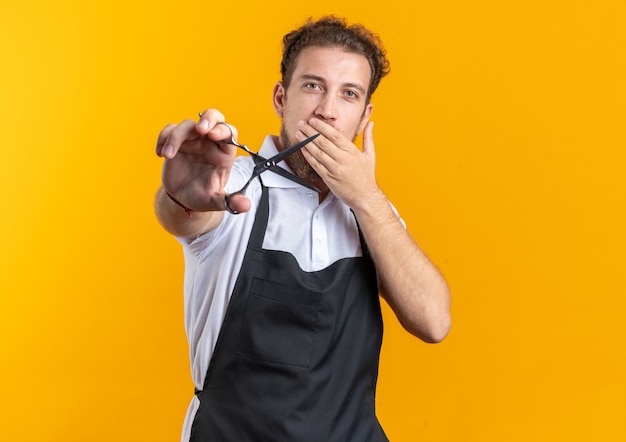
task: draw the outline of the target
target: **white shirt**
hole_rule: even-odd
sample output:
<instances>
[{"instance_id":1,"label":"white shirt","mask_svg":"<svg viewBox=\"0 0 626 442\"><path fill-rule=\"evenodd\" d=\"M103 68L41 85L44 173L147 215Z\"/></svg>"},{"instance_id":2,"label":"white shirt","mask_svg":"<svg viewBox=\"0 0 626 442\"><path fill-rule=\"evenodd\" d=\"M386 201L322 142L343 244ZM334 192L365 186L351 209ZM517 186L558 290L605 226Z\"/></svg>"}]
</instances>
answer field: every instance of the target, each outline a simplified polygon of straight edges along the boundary
<instances>
[{"instance_id":1,"label":"white shirt","mask_svg":"<svg viewBox=\"0 0 626 442\"><path fill-rule=\"evenodd\" d=\"M223 221L216 229L192 240L179 238L183 246L185 261L184 304L185 327L189 344L192 376L196 388L202 389L205 377L230 298L243 260L261 194L261 187L257 179L246 189L246 196L253 202L250 212L235 215L225 212ZM272 172L268 171L261 175L264 185L269 188L270 215L263 245L264 249L287 251L294 256L303 270L309 272L323 269L342 258L362 255L355 218L350 209L331 193L320 204L319 194ZM227 193L239 190L251 175L255 163L247 156L236 157L226 189ZM188 441L191 427L199 402L195 396L187 413L181 441ZM262 157L269 158L278 153L271 136L267 136L259 153ZM288 166L282 161L281 166L288 170Z\"/></svg>"}]
</instances>

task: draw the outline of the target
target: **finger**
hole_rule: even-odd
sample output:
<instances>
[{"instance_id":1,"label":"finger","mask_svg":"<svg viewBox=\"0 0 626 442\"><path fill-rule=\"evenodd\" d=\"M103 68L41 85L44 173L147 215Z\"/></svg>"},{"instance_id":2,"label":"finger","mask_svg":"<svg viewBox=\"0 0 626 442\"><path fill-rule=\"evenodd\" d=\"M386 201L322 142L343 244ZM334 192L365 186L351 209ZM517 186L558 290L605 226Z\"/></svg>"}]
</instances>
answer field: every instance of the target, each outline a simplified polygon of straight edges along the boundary
<instances>
[{"instance_id":1,"label":"finger","mask_svg":"<svg viewBox=\"0 0 626 442\"><path fill-rule=\"evenodd\" d=\"M199 133L205 135L215 128L216 124L225 121L225 116L221 112L216 109L208 109L200 113L200 118L197 124L196 128Z\"/></svg>"},{"instance_id":2,"label":"finger","mask_svg":"<svg viewBox=\"0 0 626 442\"><path fill-rule=\"evenodd\" d=\"M228 123L221 121L216 124L212 130L208 132L206 136L213 141L220 142L220 144L233 144L230 142L237 140L238 136L238 132L236 128L232 125Z\"/></svg>"},{"instance_id":3,"label":"finger","mask_svg":"<svg viewBox=\"0 0 626 442\"><path fill-rule=\"evenodd\" d=\"M373 121L369 121L366 126L363 135L363 153L369 157L375 160L375 153L373 133L374 123Z\"/></svg>"},{"instance_id":4,"label":"finger","mask_svg":"<svg viewBox=\"0 0 626 442\"><path fill-rule=\"evenodd\" d=\"M301 149L303 151L307 151L312 155L322 155L324 152L320 148L323 136L318 136L312 141L304 145ZM301 143L311 136L317 134L317 132L314 132L309 135L310 131L303 127L302 130L296 133L296 140Z\"/></svg>"},{"instance_id":5,"label":"finger","mask_svg":"<svg viewBox=\"0 0 626 442\"><path fill-rule=\"evenodd\" d=\"M232 212L237 213L241 213L249 211L251 207L251 202L248 198L241 194L233 194L229 200L229 207Z\"/></svg>"},{"instance_id":6,"label":"finger","mask_svg":"<svg viewBox=\"0 0 626 442\"><path fill-rule=\"evenodd\" d=\"M219 111L215 109L209 109L199 114L200 118L197 124L197 132L208 137L211 141L226 141L237 140L238 136L238 131L233 125L226 123L224 115Z\"/></svg>"},{"instance_id":7,"label":"finger","mask_svg":"<svg viewBox=\"0 0 626 442\"><path fill-rule=\"evenodd\" d=\"M300 121L298 124L299 131L295 134L296 139L301 142L314 135L321 134L313 140L308 143L301 149L304 154L305 150L310 155L320 159L324 154L324 147L325 143L328 143L322 131L318 131L304 121Z\"/></svg>"},{"instance_id":8,"label":"finger","mask_svg":"<svg viewBox=\"0 0 626 442\"><path fill-rule=\"evenodd\" d=\"M199 135L195 128L195 122L192 120L185 120L171 129L164 143L164 146L162 150L162 156L169 159L173 158L176 154L184 141L197 139Z\"/></svg>"},{"instance_id":9,"label":"finger","mask_svg":"<svg viewBox=\"0 0 626 442\"><path fill-rule=\"evenodd\" d=\"M301 150L302 154L311 167L323 178L328 172L328 167L326 163L330 161L331 158L314 142L322 137L318 137L317 139L311 142L304 146ZM306 139L306 137L298 133L297 137L299 138Z\"/></svg>"},{"instance_id":10,"label":"finger","mask_svg":"<svg viewBox=\"0 0 626 442\"><path fill-rule=\"evenodd\" d=\"M313 130L322 134L327 141L321 140L320 147L337 147L343 150L348 150L349 148L346 144L347 139L342 132L331 125L323 121L316 118L312 118L309 123Z\"/></svg>"},{"instance_id":11,"label":"finger","mask_svg":"<svg viewBox=\"0 0 626 442\"><path fill-rule=\"evenodd\" d=\"M164 156L163 150L165 143L171 132L175 128L176 124L168 124L159 134L156 145L156 152L157 156Z\"/></svg>"}]
</instances>

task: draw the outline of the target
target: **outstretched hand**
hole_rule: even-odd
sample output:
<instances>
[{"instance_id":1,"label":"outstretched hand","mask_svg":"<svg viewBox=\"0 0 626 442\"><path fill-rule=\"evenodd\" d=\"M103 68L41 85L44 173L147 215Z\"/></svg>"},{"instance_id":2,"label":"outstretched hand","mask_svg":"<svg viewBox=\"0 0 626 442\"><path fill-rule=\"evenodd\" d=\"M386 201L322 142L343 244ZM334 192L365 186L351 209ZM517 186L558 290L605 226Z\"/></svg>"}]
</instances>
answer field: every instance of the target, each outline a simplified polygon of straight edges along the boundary
<instances>
[{"instance_id":1,"label":"outstretched hand","mask_svg":"<svg viewBox=\"0 0 626 442\"><path fill-rule=\"evenodd\" d=\"M159 134L156 147L156 155L165 158L162 175L162 184L165 191L183 205L195 212L220 211L225 210L225 188L236 154L236 146L220 143L231 138L231 132L228 126L219 123L225 122L224 114L214 109L209 109L201 114L199 121L188 120L166 126ZM230 208L242 213L250 209L250 201L242 195L236 195L231 199ZM236 139L236 128L232 136Z\"/></svg>"}]
</instances>

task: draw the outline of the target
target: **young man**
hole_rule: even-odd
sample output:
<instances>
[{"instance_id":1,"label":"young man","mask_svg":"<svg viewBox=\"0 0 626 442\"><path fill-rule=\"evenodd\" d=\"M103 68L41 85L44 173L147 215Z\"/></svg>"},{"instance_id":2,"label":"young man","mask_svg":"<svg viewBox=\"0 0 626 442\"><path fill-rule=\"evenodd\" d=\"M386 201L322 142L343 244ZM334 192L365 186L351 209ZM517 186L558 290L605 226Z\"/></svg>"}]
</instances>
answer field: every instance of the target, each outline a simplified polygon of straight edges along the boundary
<instances>
[{"instance_id":1,"label":"young man","mask_svg":"<svg viewBox=\"0 0 626 442\"><path fill-rule=\"evenodd\" d=\"M197 390L187 414L182 441L387 441L375 415L375 395L382 330L379 293L388 301L404 328L426 342L440 342L450 328L449 295L445 281L409 235L376 181L371 96L389 67L378 38L360 25L348 25L342 18L326 17L307 23L284 37L282 80L274 86L273 105L282 122L280 136L267 136L259 154L266 159L315 134L321 134L280 164L318 189L319 193L269 170L249 184L244 195L225 196L240 189L248 181L256 165L250 156L235 157L235 146L223 142L231 139L231 128L218 110L207 109L197 122L189 120L164 128L157 141L157 155L164 157L163 184L156 196L156 213L163 227L182 241L185 257L185 324L189 341L193 380ZM352 141L364 130L362 152Z\"/></svg>"}]
</instances>

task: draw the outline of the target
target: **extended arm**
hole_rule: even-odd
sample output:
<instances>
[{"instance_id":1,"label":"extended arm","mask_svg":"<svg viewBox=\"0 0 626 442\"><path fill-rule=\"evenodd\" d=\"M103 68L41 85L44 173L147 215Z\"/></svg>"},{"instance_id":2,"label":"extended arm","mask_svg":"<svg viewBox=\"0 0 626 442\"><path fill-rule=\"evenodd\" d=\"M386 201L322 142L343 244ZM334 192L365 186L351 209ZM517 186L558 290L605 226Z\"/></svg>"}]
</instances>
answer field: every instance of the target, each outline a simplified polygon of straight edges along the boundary
<instances>
[{"instance_id":1,"label":"extended arm","mask_svg":"<svg viewBox=\"0 0 626 442\"><path fill-rule=\"evenodd\" d=\"M186 120L177 125L168 125L160 133L157 142L156 151L157 155L164 158L162 177L162 184L157 193L155 201L155 211L160 222L166 230L176 236L185 237L193 237L212 230L221 222L225 208L224 187L228 179L235 156L235 147L216 142L230 138L230 129L219 123L224 121L224 117L218 110L210 109L202 113L199 121ZM250 201L242 196L236 196L231 201L231 207L240 212L249 211Z\"/></svg>"},{"instance_id":2,"label":"extended arm","mask_svg":"<svg viewBox=\"0 0 626 442\"><path fill-rule=\"evenodd\" d=\"M381 281L382 294L394 311L402 325L411 333L423 340L432 343L439 342L445 338L450 328L450 295L443 277L418 246L401 224L391 208L387 199L381 192L377 192L353 208L360 225L373 258Z\"/></svg>"}]
</instances>

